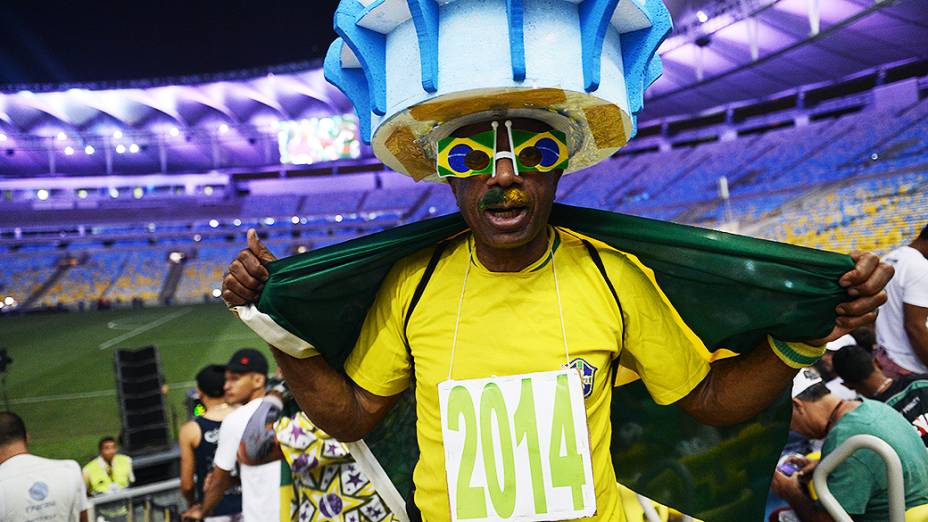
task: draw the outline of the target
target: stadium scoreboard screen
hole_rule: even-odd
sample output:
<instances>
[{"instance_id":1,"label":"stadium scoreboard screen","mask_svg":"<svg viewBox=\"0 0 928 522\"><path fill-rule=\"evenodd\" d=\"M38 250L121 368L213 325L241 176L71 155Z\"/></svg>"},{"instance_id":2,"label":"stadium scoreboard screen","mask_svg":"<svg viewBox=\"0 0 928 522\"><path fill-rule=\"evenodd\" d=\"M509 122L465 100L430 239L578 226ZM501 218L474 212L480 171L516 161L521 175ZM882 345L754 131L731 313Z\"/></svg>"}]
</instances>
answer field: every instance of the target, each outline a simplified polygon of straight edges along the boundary
<instances>
[{"instance_id":1,"label":"stadium scoreboard screen","mask_svg":"<svg viewBox=\"0 0 928 522\"><path fill-rule=\"evenodd\" d=\"M279 122L277 131L280 154L280 160L282 164L304 165L342 159L352 159L360 156L360 142L358 136L358 119L353 113L347 115L305 119Z\"/></svg>"}]
</instances>

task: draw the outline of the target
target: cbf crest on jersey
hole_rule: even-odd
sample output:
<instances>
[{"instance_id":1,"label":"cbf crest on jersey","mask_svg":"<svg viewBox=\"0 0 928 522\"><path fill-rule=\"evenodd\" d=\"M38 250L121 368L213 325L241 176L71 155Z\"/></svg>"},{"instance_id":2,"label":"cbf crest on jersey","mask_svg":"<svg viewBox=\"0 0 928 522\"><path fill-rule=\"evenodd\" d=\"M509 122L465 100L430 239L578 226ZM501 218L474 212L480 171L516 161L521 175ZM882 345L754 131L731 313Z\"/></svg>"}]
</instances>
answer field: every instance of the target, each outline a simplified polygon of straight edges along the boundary
<instances>
[{"instance_id":1,"label":"cbf crest on jersey","mask_svg":"<svg viewBox=\"0 0 928 522\"><path fill-rule=\"evenodd\" d=\"M575 358L570 363L570 367L576 369L580 374L583 387L584 398L588 398L592 394L595 377L598 368L594 366L582 358Z\"/></svg>"}]
</instances>

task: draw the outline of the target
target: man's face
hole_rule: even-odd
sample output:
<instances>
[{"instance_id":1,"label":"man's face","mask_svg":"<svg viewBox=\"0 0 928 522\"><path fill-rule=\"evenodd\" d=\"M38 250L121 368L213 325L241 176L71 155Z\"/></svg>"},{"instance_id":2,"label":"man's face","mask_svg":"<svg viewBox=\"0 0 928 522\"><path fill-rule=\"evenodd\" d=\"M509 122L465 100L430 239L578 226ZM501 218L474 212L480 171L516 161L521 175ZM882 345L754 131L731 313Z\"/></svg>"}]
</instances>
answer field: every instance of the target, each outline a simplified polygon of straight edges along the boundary
<instances>
[{"instance_id":1,"label":"man's face","mask_svg":"<svg viewBox=\"0 0 928 522\"><path fill-rule=\"evenodd\" d=\"M790 429L808 438L813 439L824 438L825 434L821 433L823 424L827 424L827 417L824 423L821 421L818 404L813 402L807 402L794 398L792 401L792 413Z\"/></svg>"},{"instance_id":2,"label":"man's face","mask_svg":"<svg viewBox=\"0 0 928 522\"><path fill-rule=\"evenodd\" d=\"M511 159L499 159L496 164L496 177L487 174L461 178L448 178L461 213L473 232L478 243L497 249L522 247L544 232L555 196L558 181L562 171L520 173L517 177ZM536 120L522 119L512 119L513 128L540 132L550 130L549 126ZM492 128L489 121L459 128L453 135L457 137L468 137ZM505 126L500 120L497 136L497 151L508 151L510 146Z\"/></svg>"},{"instance_id":3,"label":"man's face","mask_svg":"<svg viewBox=\"0 0 928 522\"><path fill-rule=\"evenodd\" d=\"M263 385L263 377L259 374L254 372L240 373L234 372L227 370L225 374L224 395L225 402L229 404L243 404L249 401L253 393Z\"/></svg>"},{"instance_id":4,"label":"man's face","mask_svg":"<svg viewBox=\"0 0 928 522\"><path fill-rule=\"evenodd\" d=\"M106 462L111 462L118 450L118 445L113 441L107 441L102 444L100 450L100 454Z\"/></svg>"}]
</instances>

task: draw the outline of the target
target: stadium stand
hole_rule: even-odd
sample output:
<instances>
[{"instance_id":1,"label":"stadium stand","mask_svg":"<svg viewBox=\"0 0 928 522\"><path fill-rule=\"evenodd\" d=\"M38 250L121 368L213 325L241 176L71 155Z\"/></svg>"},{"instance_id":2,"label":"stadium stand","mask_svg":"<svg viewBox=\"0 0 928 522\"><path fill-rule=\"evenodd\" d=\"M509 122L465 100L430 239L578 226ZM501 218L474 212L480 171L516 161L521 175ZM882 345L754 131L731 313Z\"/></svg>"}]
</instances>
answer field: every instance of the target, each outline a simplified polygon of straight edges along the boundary
<instances>
[{"instance_id":1,"label":"stadium stand","mask_svg":"<svg viewBox=\"0 0 928 522\"><path fill-rule=\"evenodd\" d=\"M357 212L366 194L362 192L333 192L307 195L300 210L303 214L314 216L338 214L347 214Z\"/></svg>"},{"instance_id":2,"label":"stadium stand","mask_svg":"<svg viewBox=\"0 0 928 522\"><path fill-rule=\"evenodd\" d=\"M134 298L149 302L156 302L167 269L166 252L160 249L149 249L129 252L122 264L118 275L108 290L101 296L112 302L131 302Z\"/></svg>"},{"instance_id":3,"label":"stadium stand","mask_svg":"<svg viewBox=\"0 0 928 522\"><path fill-rule=\"evenodd\" d=\"M78 304L82 306L101 298L106 289L112 284L114 277L119 275L119 267L125 267L125 254L104 252L92 256L85 254L67 257L61 276L57 278L39 300L39 304L44 307L52 307L60 304L65 305Z\"/></svg>"},{"instance_id":4,"label":"stadium stand","mask_svg":"<svg viewBox=\"0 0 928 522\"><path fill-rule=\"evenodd\" d=\"M174 297L175 302L184 303L204 302L215 298L212 294L213 289L218 288L225 269L230 259L234 258L239 248L231 245L225 248L213 246L198 248L196 257L185 262L183 270L183 274Z\"/></svg>"},{"instance_id":5,"label":"stadium stand","mask_svg":"<svg viewBox=\"0 0 928 522\"><path fill-rule=\"evenodd\" d=\"M776 113L762 118L773 124L759 130L746 121L733 133L719 126L684 132L659 146L645 138L597 167L565 176L558 187L559 202L711 227L734 221L742 233L807 246L843 252L862 249L885 252L913 235L928 204L928 97L903 108L853 107L846 113L802 123L797 118L783 125ZM0 254L18 276L0 281L0 292L29 307L76 307L102 303L209 302L247 227L257 227L280 256L320 247L400 224L456 211L455 201L447 186L395 182L392 173L375 170L367 181L356 179L348 184L330 183L336 189L250 195L247 191L219 190L196 196L184 191L155 191L156 196L140 201L122 197L72 203L0 201L4 209L16 209L37 217L21 234L35 240ZM81 213L81 205L90 206L94 220L75 230L81 242L72 241L64 251L56 242L66 222L72 227L92 214ZM719 177L726 176L731 198L724 202L719 195ZM184 253L181 263L173 265L166 260L172 251ZM125 217L145 208L147 223ZM842 108L860 98L831 104Z\"/></svg>"},{"instance_id":6,"label":"stadium stand","mask_svg":"<svg viewBox=\"0 0 928 522\"><path fill-rule=\"evenodd\" d=\"M807 195L780 210L780 214L755 231L759 236L801 245L843 252L866 250L885 252L914 236L924 218L913 220L913 216L925 216L924 210L928 207L928 170L922 172L850 182L839 187Z\"/></svg>"},{"instance_id":7,"label":"stadium stand","mask_svg":"<svg viewBox=\"0 0 928 522\"><path fill-rule=\"evenodd\" d=\"M28 253L6 253L0 254L0 260L5 268L0 274L0 297L11 298L13 302L18 302L25 305L30 302L30 298L41 288L58 269L59 255L44 253L40 254Z\"/></svg>"}]
</instances>

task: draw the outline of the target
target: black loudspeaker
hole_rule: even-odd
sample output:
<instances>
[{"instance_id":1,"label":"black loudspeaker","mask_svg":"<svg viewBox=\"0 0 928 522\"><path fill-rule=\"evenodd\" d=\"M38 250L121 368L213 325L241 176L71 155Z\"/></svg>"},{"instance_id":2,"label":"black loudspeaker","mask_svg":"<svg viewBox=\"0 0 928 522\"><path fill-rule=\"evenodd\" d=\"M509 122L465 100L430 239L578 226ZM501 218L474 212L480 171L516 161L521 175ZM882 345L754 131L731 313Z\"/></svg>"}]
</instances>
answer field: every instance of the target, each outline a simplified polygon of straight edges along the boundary
<instances>
[{"instance_id":1,"label":"black loudspeaker","mask_svg":"<svg viewBox=\"0 0 928 522\"><path fill-rule=\"evenodd\" d=\"M170 447L170 432L164 396L162 392L163 380L159 352L155 346L136 349L120 349L115 351L114 360L114 367L119 405L122 425L121 444L123 451L133 456L146 453L164 451Z\"/></svg>"}]
</instances>

